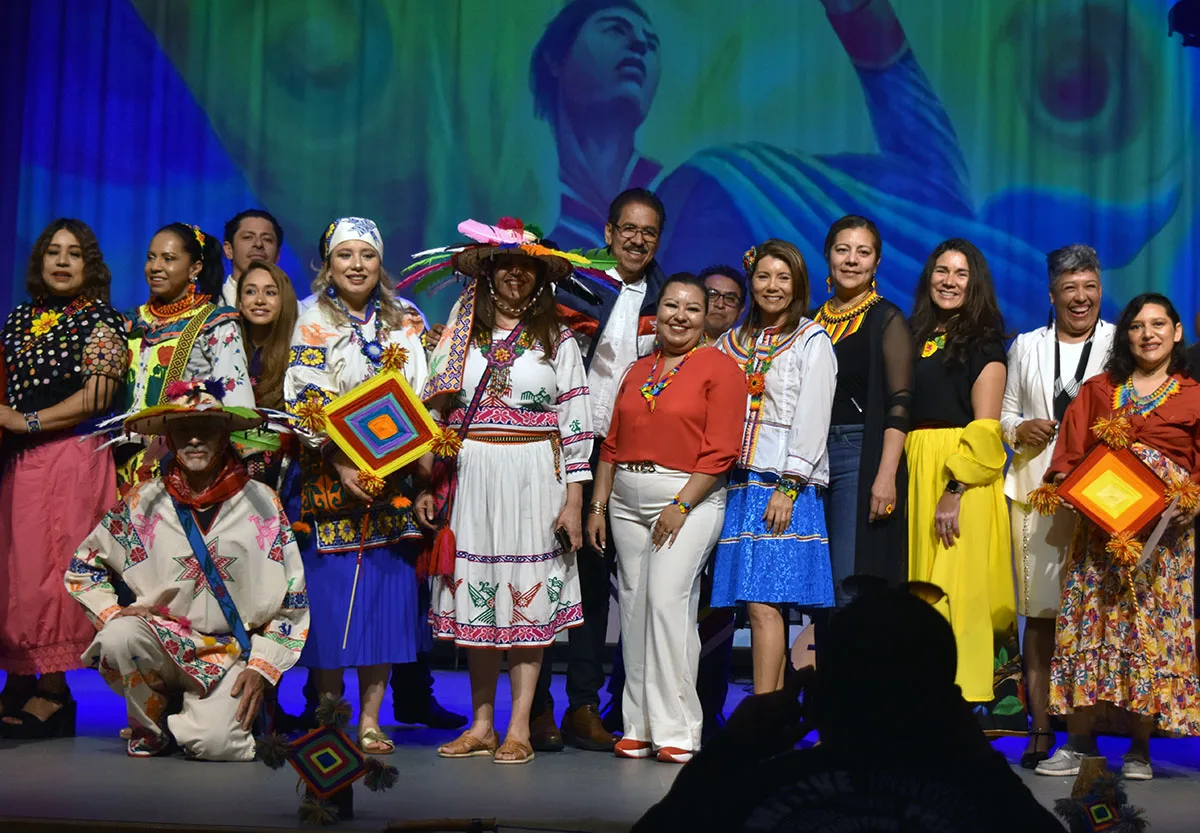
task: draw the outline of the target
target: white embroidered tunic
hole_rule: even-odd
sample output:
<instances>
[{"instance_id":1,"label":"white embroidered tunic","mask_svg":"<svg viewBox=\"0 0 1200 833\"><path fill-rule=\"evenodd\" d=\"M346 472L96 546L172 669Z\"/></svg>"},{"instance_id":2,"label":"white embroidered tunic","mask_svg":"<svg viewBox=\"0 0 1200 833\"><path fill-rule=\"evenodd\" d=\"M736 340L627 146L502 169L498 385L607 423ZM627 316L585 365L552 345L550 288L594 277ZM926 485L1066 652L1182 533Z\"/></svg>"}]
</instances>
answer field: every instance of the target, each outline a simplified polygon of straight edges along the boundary
<instances>
[{"instance_id":1,"label":"white embroidered tunic","mask_svg":"<svg viewBox=\"0 0 1200 833\"><path fill-rule=\"evenodd\" d=\"M796 330L781 336L775 328L764 328L750 346L739 343L737 328L719 338L717 347L732 357L748 373L766 367L762 377L763 389L760 394L747 392L745 429L737 467L796 479L805 484L826 487L829 481L827 439L837 378L837 361L831 340L825 330L809 319L802 318Z\"/></svg>"},{"instance_id":2,"label":"white embroidered tunic","mask_svg":"<svg viewBox=\"0 0 1200 833\"><path fill-rule=\"evenodd\" d=\"M114 507L78 548L65 575L65 586L99 629L120 609L112 578L119 577L136 596L134 604L162 610L146 620L168 654L206 692L211 691L239 657L272 684L297 662L307 637L309 622L308 601L302 563L290 526L277 496L269 487L250 480L241 491L221 504L208 529L197 525L251 640L250 657L242 657L226 618L180 523L174 504L161 479L155 478L139 485L126 500ZM84 661L95 661L100 651L94 643Z\"/></svg>"}]
</instances>

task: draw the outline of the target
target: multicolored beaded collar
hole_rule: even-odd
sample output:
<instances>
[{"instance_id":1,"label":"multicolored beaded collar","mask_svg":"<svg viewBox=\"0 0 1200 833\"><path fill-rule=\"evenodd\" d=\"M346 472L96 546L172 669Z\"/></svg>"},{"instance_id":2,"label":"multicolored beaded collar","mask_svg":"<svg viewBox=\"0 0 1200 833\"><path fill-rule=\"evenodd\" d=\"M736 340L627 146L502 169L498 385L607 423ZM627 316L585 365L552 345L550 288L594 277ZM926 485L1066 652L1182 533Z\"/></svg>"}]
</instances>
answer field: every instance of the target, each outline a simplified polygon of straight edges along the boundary
<instances>
[{"instance_id":1,"label":"multicolored beaded collar","mask_svg":"<svg viewBox=\"0 0 1200 833\"><path fill-rule=\"evenodd\" d=\"M1131 377L1113 390L1112 403L1114 411L1124 411L1128 413L1144 416L1148 414L1180 391L1180 384L1176 378L1169 378L1152 393L1145 396L1138 395Z\"/></svg>"},{"instance_id":2,"label":"multicolored beaded collar","mask_svg":"<svg viewBox=\"0 0 1200 833\"><path fill-rule=\"evenodd\" d=\"M702 346L698 344L687 353L676 366L664 375L662 379L654 381L662 355L661 350L657 352L649 374L645 382L640 388L640 392L648 404L650 412L654 412L657 399L670 384L688 360Z\"/></svg>"},{"instance_id":3,"label":"multicolored beaded collar","mask_svg":"<svg viewBox=\"0 0 1200 833\"><path fill-rule=\"evenodd\" d=\"M872 288L863 299L849 308L838 312L833 311L831 306L833 299L826 301L815 315L815 320L826 330L834 344L858 331L868 310L883 298Z\"/></svg>"}]
</instances>

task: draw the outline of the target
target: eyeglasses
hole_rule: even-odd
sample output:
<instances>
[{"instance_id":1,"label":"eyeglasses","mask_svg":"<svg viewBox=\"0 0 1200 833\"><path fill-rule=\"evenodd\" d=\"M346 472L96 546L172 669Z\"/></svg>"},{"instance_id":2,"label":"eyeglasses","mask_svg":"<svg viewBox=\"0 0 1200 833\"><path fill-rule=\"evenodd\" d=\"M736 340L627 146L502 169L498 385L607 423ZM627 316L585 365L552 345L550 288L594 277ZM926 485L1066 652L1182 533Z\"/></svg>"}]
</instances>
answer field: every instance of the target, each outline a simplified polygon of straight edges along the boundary
<instances>
[{"instance_id":1,"label":"eyeglasses","mask_svg":"<svg viewBox=\"0 0 1200 833\"><path fill-rule=\"evenodd\" d=\"M631 224L627 224L615 227L617 231L623 239L630 240L640 234L645 241L649 242L653 242L657 240L659 235L658 229L651 227L641 227Z\"/></svg>"},{"instance_id":2,"label":"eyeglasses","mask_svg":"<svg viewBox=\"0 0 1200 833\"><path fill-rule=\"evenodd\" d=\"M740 293L734 292L726 292L724 293L714 289L708 289L707 294L710 304L720 301L727 306L736 307L740 307L742 301Z\"/></svg>"}]
</instances>

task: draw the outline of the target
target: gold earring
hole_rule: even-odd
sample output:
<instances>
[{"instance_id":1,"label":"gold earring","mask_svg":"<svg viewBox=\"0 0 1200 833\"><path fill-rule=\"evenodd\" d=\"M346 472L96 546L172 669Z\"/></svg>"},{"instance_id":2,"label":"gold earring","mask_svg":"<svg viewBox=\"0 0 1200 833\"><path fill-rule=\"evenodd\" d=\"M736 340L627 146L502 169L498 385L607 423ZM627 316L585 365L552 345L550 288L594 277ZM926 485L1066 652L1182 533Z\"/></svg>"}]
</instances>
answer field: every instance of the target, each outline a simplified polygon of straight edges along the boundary
<instances>
[{"instance_id":1,"label":"gold earring","mask_svg":"<svg viewBox=\"0 0 1200 833\"><path fill-rule=\"evenodd\" d=\"M828 292L832 293L833 289L832 284L832 279L831 275L827 276L825 283Z\"/></svg>"}]
</instances>

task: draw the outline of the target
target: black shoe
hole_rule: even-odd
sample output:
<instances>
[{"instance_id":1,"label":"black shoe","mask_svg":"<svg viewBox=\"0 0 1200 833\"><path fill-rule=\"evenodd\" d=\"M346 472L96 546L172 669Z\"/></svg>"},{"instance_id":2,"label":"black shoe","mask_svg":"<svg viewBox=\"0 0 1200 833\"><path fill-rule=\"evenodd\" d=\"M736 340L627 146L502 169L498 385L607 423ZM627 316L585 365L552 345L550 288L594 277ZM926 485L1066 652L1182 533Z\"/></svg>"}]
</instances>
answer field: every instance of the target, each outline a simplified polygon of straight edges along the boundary
<instances>
[{"instance_id":1,"label":"black shoe","mask_svg":"<svg viewBox=\"0 0 1200 833\"><path fill-rule=\"evenodd\" d=\"M13 716L20 721L16 723L0 722L0 734L9 739L44 739L66 737L74 737L76 732L76 701L70 698L69 691L61 693L38 690L32 696L57 704L60 707L45 720L24 709Z\"/></svg>"},{"instance_id":2,"label":"black shoe","mask_svg":"<svg viewBox=\"0 0 1200 833\"><path fill-rule=\"evenodd\" d=\"M431 694L425 701L414 706L410 704L395 704L394 709L394 718L399 723L424 725L433 729L443 729L448 730L461 728L468 723L468 717L451 712L440 705Z\"/></svg>"},{"instance_id":3,"label":"black shoe","mask_svg":"<svg viewBox=\"0 0 1200 833\"><path fill-rule=\"evenodd\" d=\"M1023 753L1020 759L1020 766L1026 769L1033 770L1041 763L1049 759L1054 748L1055 732L1048 730L1033 729L1028 733L1034 743L1034 748ZM1044 750L1037 750L1039 737L1050 737L1049 749Z\"/></svg>"}]
</instances>

